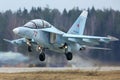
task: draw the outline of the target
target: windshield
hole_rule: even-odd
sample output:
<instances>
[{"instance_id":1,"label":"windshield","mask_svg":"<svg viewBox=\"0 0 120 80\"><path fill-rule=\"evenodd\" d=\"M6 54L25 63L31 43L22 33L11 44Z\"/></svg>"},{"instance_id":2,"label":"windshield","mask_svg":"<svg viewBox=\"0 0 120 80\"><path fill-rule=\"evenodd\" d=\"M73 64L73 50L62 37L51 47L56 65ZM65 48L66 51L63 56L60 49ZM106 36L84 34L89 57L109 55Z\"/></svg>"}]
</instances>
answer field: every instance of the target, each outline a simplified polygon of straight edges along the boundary
<instances>
[{"instance_id":1,"label":"windshield","mask_svg":"<svg viewBox=\"0 0 120 80\"><path fill-rule=\"evenodd\" d=\"M31 22L29 22L24 25L24 26L30 28L34 28L32 29L36 28L36 25L33 23Z\"/></svg>"},{"instance_id":2,"label":"windshield","mask_svg":"<svg viewBox=\"0 0 120 80\"><path fill-rule=\"evenodd\" d=\"M39 19L34 19L36 20L32 20L24 25L26 27L36 29L47 28L51 27L51 24L50 24L46 21Z\"/></svg>"}]
</instances>

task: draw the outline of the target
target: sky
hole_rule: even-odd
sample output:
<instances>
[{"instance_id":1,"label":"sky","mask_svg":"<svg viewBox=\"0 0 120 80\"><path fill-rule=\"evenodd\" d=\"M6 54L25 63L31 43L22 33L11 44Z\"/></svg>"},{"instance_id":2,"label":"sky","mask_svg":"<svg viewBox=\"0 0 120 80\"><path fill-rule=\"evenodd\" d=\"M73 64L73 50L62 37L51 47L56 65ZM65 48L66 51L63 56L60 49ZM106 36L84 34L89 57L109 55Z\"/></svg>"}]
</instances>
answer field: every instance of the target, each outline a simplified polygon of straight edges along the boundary
<instances>
[{"instance_id":1,"label":"sky","mask_svg":"<svg viewBox=\"0 0 120 80\"><path fill-rule=\"evenodd\" d=\"M120 0L0 0L0 11L5 11L11 9L12 11L16 11L21 8L22 9L26 8L27 9L29 10L33 7L39 7L46 8L44 7L49 6L49 8L53 9L55 8L61 10L59 11L63 11L65 7L67 10L73 9L75 7L79 7L79 9L85 9L92 8L93 5L95 8L96 9L103 9L101 10L105 9L109 9L111 8L115 10L119 10L120 12Z\"/></svg>"}]
</instances>

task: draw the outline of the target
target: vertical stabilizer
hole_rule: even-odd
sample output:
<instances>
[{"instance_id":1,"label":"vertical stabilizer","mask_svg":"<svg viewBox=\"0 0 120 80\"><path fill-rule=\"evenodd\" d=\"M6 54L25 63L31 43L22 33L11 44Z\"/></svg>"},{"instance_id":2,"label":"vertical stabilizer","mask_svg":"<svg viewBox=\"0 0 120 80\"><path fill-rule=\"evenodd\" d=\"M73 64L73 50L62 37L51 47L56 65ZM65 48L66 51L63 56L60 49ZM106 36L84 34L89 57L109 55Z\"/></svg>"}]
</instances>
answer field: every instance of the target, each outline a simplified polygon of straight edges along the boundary
<instances>
[{"instance_id":1,"label":"vertical stabilizer","mask_svg":"<svg viewBox=\"0 0 120 80\"><path fill-rule=\"evenodd\" d=\"M76 34L83 35L85 27L86 20L87 18L88 12L84 10L74 23L67 33L72 34Z\"/></svg>"}]
</instances>

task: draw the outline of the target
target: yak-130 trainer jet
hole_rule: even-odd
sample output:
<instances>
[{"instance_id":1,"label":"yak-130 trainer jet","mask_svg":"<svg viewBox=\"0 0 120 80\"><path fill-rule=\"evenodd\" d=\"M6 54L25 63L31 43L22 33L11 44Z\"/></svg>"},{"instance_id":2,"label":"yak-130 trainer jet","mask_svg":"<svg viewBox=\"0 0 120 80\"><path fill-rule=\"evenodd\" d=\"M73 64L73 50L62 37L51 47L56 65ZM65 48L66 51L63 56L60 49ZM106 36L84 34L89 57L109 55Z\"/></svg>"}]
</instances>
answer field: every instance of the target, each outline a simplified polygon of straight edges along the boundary
<instances>
[{"instance_id":1,"label":"yak-130 trainer jet","mask_svg":"<svg viewBox=\"0 0 120 80\"><path fill-rule=\"evenodd\" d=\"M46 49L47 49L60 53L64 53L67 59L68 60L72 60L73 56L73 53L77 51L81 51L86 49L87 48L96 49L100 49L109 50L108 48L92 47L95 45L99 45L101 42L108 43L111 41L117 41L118 39L114 37L110 36L106 37L93 36L83 35L85 27L85 25L88 13L86 10L84 10L74 23L70 29L69 29L67 33L63 32L64 31L59 30L52 25L46 21L41 19L35 19L30 21L24 25L20 27L18 27L14 29L13 30L14 33L22 38L10 41L11 40L4 39L4 40L13 44L21 45L23 44L27 44L28 46L28 51L30 52L34 51L33 50L34 45L36 45L36 50L40 52L39 57L40 61L44 61L45 59L45 53L44 53Z\"/></svg>"}]
</instances>

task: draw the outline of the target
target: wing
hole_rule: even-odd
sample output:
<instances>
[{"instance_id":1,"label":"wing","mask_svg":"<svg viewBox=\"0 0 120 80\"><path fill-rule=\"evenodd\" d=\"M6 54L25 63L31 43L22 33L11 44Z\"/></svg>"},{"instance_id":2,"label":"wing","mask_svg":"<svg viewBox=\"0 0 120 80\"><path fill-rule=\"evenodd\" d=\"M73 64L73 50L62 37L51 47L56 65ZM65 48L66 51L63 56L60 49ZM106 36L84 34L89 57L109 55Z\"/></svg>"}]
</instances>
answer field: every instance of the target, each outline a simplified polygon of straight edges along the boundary
<instances>
[{"instance_id":1,"label":"wing","mask_svg":"<svg viewBox=\"0 0 120 80\"><path fill-rule=\"evenodd\" d=\"M102 50L112 50L109 48L107 48L103 47L105 48L101 47L97 47L89 46L84 46L85 48L90 49Z\"/></svg>"},{"instance_id":2,"label":"wing","mask_svg":"<svg viewBox=\"0 0 120 80\"><path fill-rule=\"evenodd\" d=\"M78 43L82 45L89 45L89 44L93 45L97 45L101 42L109 43L111 41L117 41L118 39L114 37L110 36L106 37L92 36L81 35L69 34L64 34L63 37L68 38L69 41L73 41Z\"/></svg>"},{"instance_id":3,"label":"wing","mask_svg":"<svg viewBox=\"0 0 120 80\"><path fill-rule=\"evenodd\" d=\"M6 39L2 39L5 41L15 45L21 45L26 43L26 39L24 38L19 38L21 39L10 40Z\"/></svg>"},{"instance_id":4,"label":"wing","mask_svg":"<svg viewBox=\"0 0 120 80\"><path fill-rule=\"evenodd\" d=\"M39 30L51 33L59 34L60 35L64 34L65 33L61 31L52 26L51 28L47 28L41 29Z\"/></svg>"},{"instance_id":5,"label":"wing","mask_svg":"<svg viewBox=\"0 0 120 80\"><path fill-rule=\"evenodd\" d=\"M26 44L27 42L26 38L19 38L21 39L10 40L6 39L2 39L5 41L15 45L19 45L18 46ZM31 42L31 44L37 45L36 44L38 43L34 42L34 40L31 41Z\"/></svg>"}]
</instances>

